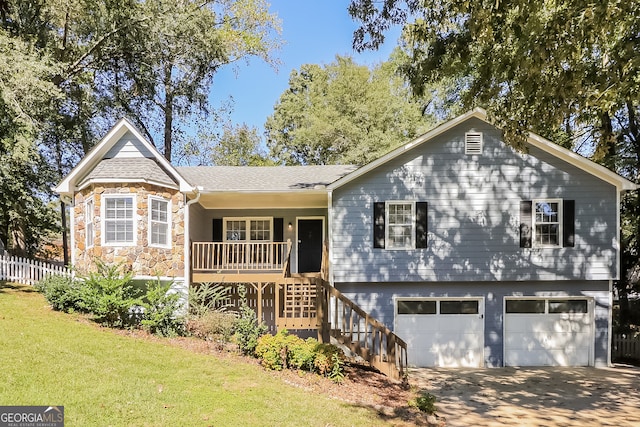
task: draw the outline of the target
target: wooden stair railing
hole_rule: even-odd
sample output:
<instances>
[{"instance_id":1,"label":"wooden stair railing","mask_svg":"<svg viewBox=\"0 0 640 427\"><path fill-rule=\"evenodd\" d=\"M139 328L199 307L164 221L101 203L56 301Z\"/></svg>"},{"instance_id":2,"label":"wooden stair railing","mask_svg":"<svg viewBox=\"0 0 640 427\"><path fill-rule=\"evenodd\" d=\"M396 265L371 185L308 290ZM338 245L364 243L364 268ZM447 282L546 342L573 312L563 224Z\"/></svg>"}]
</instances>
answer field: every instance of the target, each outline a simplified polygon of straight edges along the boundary
<instances>
[{"instance_id":1,"label":"wooden stair railing","mask_svg":"<svg viewBox=\"0 0 640 427\"><path fill-rule=\"evenodd\" d=\"M328 342L333 337L378 370L390 377L399 380L404 380L407 372L407 344L384 325L364 311L356 304L323 279L317 279L318 286L317 299L317 310L318 336L321 341ZM334 317L331 323L329 316Z\"/></svg>"}]
</instances>

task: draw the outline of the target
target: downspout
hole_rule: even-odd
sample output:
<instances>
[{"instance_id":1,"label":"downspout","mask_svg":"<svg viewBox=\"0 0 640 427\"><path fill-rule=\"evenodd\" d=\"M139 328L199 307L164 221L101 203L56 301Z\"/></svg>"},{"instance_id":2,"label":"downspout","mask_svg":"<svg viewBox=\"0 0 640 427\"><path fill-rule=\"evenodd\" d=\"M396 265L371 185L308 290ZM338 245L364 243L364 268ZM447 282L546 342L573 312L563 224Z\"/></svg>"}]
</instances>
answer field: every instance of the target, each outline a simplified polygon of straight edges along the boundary
<instances>
[{"instance_id":1,"label":"downspout","mask_svg":"<svg viewBox=\"0 0 640 427\"><path fill-rule=\"evenodd\" d=\"M332 204L333 206L332 197L332 190L329 190L327 200L328 198L328 210L327 214L328 218L328 234L327 232L328 240L328 261L327 259L328 267L328 280L332 287L334 286L333 273L333 265L332 261L333 247L333 213Z\"/></svg>"},{"instance_id":2,"label":"downspout","mask_svg":"<svg viewBox=\"0 0 640 427\"><path fill-rule=\"evenodd\" d=\"M188 297L190 286L191 260L190 257L190 206L195 203L199 202L203 188L200 186L192 187L192 192L196 194L195 198L191 200L187 200L185 204L184 223L184 234L185 232L184 241L184 282L187 299L186 300L186 306L188 311ZM185 200L187 199L187 195L185 193Z\"/></svg>"}]
</instances>

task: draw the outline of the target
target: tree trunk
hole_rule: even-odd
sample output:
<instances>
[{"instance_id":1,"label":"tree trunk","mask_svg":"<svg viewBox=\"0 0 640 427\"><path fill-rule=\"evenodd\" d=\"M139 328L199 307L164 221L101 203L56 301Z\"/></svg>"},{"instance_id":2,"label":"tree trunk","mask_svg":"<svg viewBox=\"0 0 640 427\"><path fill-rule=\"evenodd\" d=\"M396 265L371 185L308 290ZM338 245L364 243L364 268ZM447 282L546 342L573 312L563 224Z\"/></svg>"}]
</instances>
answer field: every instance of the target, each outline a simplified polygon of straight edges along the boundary
<instances>
[{"instance_id":1,"label":"tree trunk","mask_svg":"<svg viewBox=\"0 0 640 427\"><path fill-rule=\"evenodd\" d=\"M171 73L172 69L171 65L166 65L164 72L165 102L163 107L165 116L164 125L164 156L169 162L171 161L172 147L172 133L173 111L173 103L174 95L171 82Z\"/></svg>"},{"instance_id":2,"label":"tree trunk","mask_svg":"<svg viewBox=\"0 0 640 427\"><path fill-rule=\"evenodd\" d=\"M65 267L69 265L69 254L67 238L68 238L67 233L66 205L61 199L60 201L61 215L62 235L63 257Z\"/></svg>"}]
</instances>

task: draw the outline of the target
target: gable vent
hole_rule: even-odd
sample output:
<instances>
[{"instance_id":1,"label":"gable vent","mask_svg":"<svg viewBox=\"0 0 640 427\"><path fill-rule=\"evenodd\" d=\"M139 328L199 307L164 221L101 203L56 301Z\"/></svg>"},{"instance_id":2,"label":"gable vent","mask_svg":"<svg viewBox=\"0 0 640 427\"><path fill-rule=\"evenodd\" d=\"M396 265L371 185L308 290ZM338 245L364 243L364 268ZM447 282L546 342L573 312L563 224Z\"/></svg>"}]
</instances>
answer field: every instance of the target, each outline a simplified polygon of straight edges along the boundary
<instances>
[{"instance_id":1,"label":"gable vent","mask_svg":"<svg viewBox=\"0 0 640 427\"><path fill-rule=\"evenodd\" d=\"M465 154L482 154L482 133L476 132L474 133L465 133Z\"/></svg>"}]
</instances>

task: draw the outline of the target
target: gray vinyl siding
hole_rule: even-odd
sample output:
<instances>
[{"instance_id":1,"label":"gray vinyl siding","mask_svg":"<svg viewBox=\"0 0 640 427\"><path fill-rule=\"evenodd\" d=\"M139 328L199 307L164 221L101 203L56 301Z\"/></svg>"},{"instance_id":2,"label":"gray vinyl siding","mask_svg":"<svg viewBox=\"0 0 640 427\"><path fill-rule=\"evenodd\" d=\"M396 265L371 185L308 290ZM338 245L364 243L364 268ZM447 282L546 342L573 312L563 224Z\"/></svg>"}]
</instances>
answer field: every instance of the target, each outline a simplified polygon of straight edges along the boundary
<instances>
[{"instance_id":1,"label":"gray vinyl siding","mask_svg":"<svg viewBox=\"0 0 640 427\"><path fill-rule=\"evenodd\" d=\"M564 281L561 287L555 282L537 282L478 282L470 283L466 282L380 283L336 283L336 287L346 296L355 302L366 312L393 330L395 315L395 299L405 297L439 298L444 297L477 297L484 299L484 347L485 367L500 367L504 365L503 355L504 297L510 296L521 297L582 297L593 298L595 302L594 313L594 356L595 366L606 366L608 362L610 303L610 294L607 281Z\"/></svg>"},{"instance_id":2,"label":"gray vinyl siding","mask_svg":"<svg viewBox=\"0 0 640 427\"><path fill-rule=\"evenodd\" d=\"M296 219L302 217L322 217L324 220L324 234L327 235L327 209L322 208L308 209L226 209L205 209L198 205L197 207L191 206L190 221L191 234L193 241L212 241L213 237L213 218L238 217L264 217L283 218L283 242L290 240L292 243L291 264L293 272L297 272L297 259L296 228L297 226ZM288 229L288 223L292 223L292 230Z\"/></svg>"},{"instance_id":3,"label":"gray vinyl siding","mask_svg":"<svg viewBox=\"0 0 640 427\"><path fill-rule=\"evenodd\" d=\"M574 166L532 147L526 155L505 145L498 130L483 121L471 119L333 191L332 265L334 282L471 281L555 280L606 280L617 277L617 200L615 187ZM555 198L575 200L575 248L539 248L525 249L519 247L519 201L539 198ZM373 249L373 203L391 200L423 201L428 203L428 240L426 249L403 250ZM484 147L482 155L465 155L463 134L470 131L483 132Z\"/></svg>"},{"instance_id":4,"label":"gray vinyl siding","mask_svg":"<svg viewBox=\"0 0 640 427\"><path fill-rule=\"evenodd\" d=\"M119 139L107 153L104 158L118 158L139 157L154 158L154 154L145 147L139 139L137 139L133 133L129 131Z\"/></svg>"}]
</instances>

